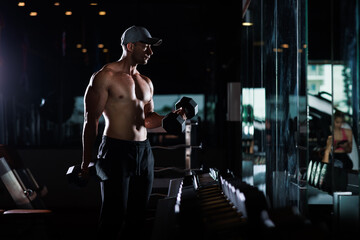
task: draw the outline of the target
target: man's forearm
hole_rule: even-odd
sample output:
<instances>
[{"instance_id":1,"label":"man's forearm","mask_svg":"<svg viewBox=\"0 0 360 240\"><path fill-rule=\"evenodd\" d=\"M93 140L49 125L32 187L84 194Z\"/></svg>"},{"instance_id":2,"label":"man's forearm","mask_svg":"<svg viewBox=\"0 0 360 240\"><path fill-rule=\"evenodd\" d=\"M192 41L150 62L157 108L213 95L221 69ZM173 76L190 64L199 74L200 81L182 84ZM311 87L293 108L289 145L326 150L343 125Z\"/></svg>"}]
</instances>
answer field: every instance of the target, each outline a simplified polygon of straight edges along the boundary
<instances>
[{"instance_id":1,"label":"man's forearm","mask_svg":"<svg viewBox=\"0 0 360 240\"><path fill-rule=\"evenodd\" d=\"M149 129L161 127L162 125L162 118L163 120L164 116L160 115L155 112L150 112L152 113L148 113L145 118L145 127Z\"/></svg>"},{"instance_id":2,"label":"man's forearm","mask_svg":"<svg viewBox=\"0 0 360 240\"><path fill-rule=\"evenodd\" d=\"M96 139L97 133L97 129L96 124L92 124L86 123L85 122L84 127L82 139L83 147L82 169L87 169L89 164L90 163L92 159L93 147Z\"/></svg>"}]
</instances>

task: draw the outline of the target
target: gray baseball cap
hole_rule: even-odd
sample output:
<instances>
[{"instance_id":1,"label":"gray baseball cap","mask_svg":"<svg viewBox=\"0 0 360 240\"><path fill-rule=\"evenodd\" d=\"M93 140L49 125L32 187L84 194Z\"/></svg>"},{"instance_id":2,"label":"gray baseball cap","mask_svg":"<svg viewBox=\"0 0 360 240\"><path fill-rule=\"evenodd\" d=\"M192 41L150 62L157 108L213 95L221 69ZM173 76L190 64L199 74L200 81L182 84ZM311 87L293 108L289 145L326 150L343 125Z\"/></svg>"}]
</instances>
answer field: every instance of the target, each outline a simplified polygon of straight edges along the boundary
<instances>
[{"instance_id":1,"label":"gray baseball cap","mask_svg":"<svg viewBox=\"0 0 360 240\"><path fill-rule=\"evenodd\" d=\"M153 46L157 46L161 44L162 43L162 39L158 38L153 38L147 29L143 27L139 26L132 26L127 29L126 29L122 35L121 40L121 45L124 45L131 42L141 42L153 45Z\"/></svg>"}]
</instances>

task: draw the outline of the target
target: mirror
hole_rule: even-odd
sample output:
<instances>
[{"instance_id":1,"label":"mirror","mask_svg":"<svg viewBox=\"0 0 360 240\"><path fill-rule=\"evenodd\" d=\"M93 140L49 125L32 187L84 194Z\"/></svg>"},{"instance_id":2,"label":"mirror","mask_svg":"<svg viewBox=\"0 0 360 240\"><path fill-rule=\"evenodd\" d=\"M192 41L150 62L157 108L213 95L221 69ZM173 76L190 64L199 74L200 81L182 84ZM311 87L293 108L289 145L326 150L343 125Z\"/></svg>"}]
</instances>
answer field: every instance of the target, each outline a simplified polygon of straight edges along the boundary
<instances>
[{"instance_id":1,"label":"mirror","mask_svg":"<svg viewBox=\"0 0 360 240\"><path fill-rule=\"evenodd\" d=\"M264 76L261 71L263 64L263 52L264 46L262 38L262 33L263 5L262 1L252 1L243 17L242 30L241 37L242 41L241 62L242 62L240 74L241 78L241 117L242 139L242 180L254 186L266 194L266 172L265 119L266 92L264 84Z\"/></svg>"},{"instance_id":2,"label":"mirror","mask_svg":"<svg viewBox=\"0 0 360 240\"><path fill-rule=\"evenodd\" d=\"M308 115L309 131L308 137L309 149L309 156L307 168L307 191L309 212L313 215L322 215L323 219L328 219L327 224L333 227L335 231L353 231L359 222L359 180L358 176L359 164L358 146L359 142L358 126L359 122L358 113L359 83L358 75L359 69L359 52L358 31L356 22L359 16L358 9L360 3L356 0L345 1L335 0L328 1L308 0L309 14L308 18L309 32L309 56L307 70L307 95L309 111Z\"/></svg>"}]
</instances>

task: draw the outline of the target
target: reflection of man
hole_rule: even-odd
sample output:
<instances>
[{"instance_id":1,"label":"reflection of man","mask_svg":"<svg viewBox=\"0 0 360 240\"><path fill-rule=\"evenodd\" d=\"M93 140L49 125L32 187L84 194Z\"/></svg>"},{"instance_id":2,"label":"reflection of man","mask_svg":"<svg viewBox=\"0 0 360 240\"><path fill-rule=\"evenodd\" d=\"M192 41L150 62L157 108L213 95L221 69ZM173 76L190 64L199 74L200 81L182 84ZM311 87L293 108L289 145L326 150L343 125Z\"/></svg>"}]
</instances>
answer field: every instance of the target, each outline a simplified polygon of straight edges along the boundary
<instances>
[{"instance_id":1,"label":"reflection of man","mask_svg":"<svg viewBox=\"0 0 360 240\"><path fill-rule=\"evenodd\" d=\"M153 38L147 30L142 27L132 26L125 31L122 36L122 43L123 53L120 60L106 65L92 76L85 94L85 113L83 137L83 148L82 175L87 175L89 162L91 161L92 150L97 133L99 119L102 113L105 120L105 127L96 165L97 174L102 180L101 184L102 204L101 209L99 239L115 239L120 231L122 238L131 234L133 240L142 237L138 234L145 233L142 229L144 224L146 207L152 189L154 160L150 144L147 138L147 128L160 127L163 117L154 112L153 95L153 84L149 78L141 74L137 69L137 64L146 64L153 53L152 47L161 44L161 39Z\"/></svg>"},{"instance_id":2,"label":"reflection of man","mask_svg":"<svg viewBox=\"0 0 360 240\"><path fill-rule=\"evenodd\" d=\"M331 152L331 147L334 146L333 148L334 162L334 166L350 170L353 168L353 163L347 154L352 152L352 133L351 129L347 129L342 127L345 120L343 112L337 111L334 114L334 129L333 131L334 141L332 136L328 137L324 155L323 162L329 163L329 156Z\"/></svg>"}]
</instances>

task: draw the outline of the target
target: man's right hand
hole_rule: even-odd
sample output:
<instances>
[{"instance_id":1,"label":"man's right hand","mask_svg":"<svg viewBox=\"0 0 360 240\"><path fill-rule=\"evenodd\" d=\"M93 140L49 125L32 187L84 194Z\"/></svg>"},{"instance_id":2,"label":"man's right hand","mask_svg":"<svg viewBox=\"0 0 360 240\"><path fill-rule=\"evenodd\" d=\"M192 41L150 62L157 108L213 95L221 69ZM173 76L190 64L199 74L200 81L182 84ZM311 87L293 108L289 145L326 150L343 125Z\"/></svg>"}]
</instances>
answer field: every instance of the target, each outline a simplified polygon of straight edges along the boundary
<instances>
[{"instance_id":1,"label":"man's right hand","mask_svg":"<svg viewBox=\"0 0 360 240\"><path fill-rule=\"evenodd\" d=\"M80 177L84 178L88 178L89 174L89 170L88 165L90 164L85 164L83 161L81 164L81 172L79 174Z\"/></svg>"},{"instance_id":2,"label":"man's right hand","mask_svg":"<svg viewBox=\"0 0 360 240\"><path fill-rule=\"evenodd\" d=\"M182 107L178 109L177 109L174 111L173 112L179 115L185 120L187 119L185 111Z\"/></svg>"}]
</instances>

